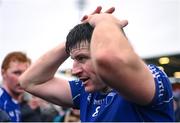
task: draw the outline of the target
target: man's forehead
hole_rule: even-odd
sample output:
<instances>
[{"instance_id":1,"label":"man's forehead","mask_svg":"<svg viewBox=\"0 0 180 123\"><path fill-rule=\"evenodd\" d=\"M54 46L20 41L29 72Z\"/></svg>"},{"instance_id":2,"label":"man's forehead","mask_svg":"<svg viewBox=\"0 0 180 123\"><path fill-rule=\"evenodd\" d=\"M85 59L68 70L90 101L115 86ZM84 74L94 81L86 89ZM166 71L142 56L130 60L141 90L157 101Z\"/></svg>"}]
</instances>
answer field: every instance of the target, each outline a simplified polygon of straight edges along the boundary
<instances>
[{"instance_id":1,"label":"man's forehead","mask_svg":"<svg viewBox=\"0 0 180 123\"><path fill-rule=\"evenodd\" d=\"M9 64L9 68L10 68L14 67L12 68L17 67L25 67L25 68L29 66L30 64L27 62L21 62L17 60L13 61L12 60Z\"/></svg>"},{"instance_id":2,"label":"man's forehead","mask_svg":"<svg viewBox=\"0 0 180 123\"><path fill-rule=\"evenodd\" d=\"M76 51L83 50L89 50L90 48L90 44L88 43L81 43L76 45L71 49L70 53L72 53Z\"/></svg>"}]
</instances>

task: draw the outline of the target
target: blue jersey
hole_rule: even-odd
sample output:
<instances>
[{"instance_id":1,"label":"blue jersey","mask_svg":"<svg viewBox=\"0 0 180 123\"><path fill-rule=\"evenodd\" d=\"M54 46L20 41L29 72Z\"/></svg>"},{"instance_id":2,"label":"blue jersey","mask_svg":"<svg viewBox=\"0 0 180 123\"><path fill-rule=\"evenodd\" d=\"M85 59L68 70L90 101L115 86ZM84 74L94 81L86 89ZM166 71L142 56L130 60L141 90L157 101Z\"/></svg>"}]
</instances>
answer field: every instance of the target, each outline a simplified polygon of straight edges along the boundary
<instances>
[{"instance_id":1,"label":"blue jersey","mask_svg":"<svg viewBox=\"0 0 180 123\"><path fill-rule=\"evenodd\" d=\"M71 88L73 99L74 104L76 108L80 109L80 118L82 122L115 122L123 122L127 121L129 122L133 121L140 122L147 122L170 121L168 122L174 121L173 100L172 90L170 82L166 74L153 65L148 66L154 77L156 88L155 96L154 97L151 103L145 106L138 105L125 99L116 92L116 90L112 90L112 91L106 94L104 94L97 92L91 93L85 92L84 88L81 81L77 80L69 82Z\"/></svg>"},{"instance_id":2,"label":"blue jersey","mask_svg":"<svg viewBox=\"0 0 180 123\"><path fill-rule=\"evenodd\" d=\"M19 122L20 120L21 113L20 112L20 106L16 100L12 99L10 95L4 90L6 89L0 88L0 109L4 110L9 116L12 122Z\"/></svg>"}]
</instances>

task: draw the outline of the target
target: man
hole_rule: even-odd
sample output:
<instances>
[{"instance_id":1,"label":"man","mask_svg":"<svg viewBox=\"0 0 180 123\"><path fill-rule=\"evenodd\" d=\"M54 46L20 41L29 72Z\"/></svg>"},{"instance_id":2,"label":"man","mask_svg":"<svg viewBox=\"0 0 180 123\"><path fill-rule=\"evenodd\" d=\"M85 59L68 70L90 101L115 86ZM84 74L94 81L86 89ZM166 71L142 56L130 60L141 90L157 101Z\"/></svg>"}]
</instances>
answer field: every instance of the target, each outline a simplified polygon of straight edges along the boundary
<instances>
[{"instance_id":1,"label":"man","mask_svg":"<svg viewBox=\"0 0 180 123\"><path fill-rule=\"evenodd\" d=\"M18 102L20 95L25 92L24 91L21 87L18 81L18 77L29 67L30 63L30 59L24 53L20 52L10 52L5 58L2 63L1 69L2 79L2 88L0 88L0 108L8 114L12 122L19 122L21 118L20 114L20 107Z\"/></svg>"},{"instance_id":2,"label":"man","mask_svg":"<svg viewBox=\"0 0 180 123\"><path fill-rule=\"evenodd\" d=\"M26 91L59 105L72 107L80 109L80 118L82 122L96 122L100 121L109 122L136 121L136 122L159 121L174 121L173 102L172 92L170 83L165 73L158 69L156 66L152 65L147 66L135 52L125 35L122 28L127 25L127 21L120 21L112 15L108 13L102 13L98 12L88 16L84 19L82 24L75 26L69 33L66 40L66 44L64 43L51 50L44 55L23 74L20 78L21 85ZM79 79L68 82L60 78L56 78L54 75L59 66L70 56L74 60L72 72Z\"/></svg>"}]
</instances>

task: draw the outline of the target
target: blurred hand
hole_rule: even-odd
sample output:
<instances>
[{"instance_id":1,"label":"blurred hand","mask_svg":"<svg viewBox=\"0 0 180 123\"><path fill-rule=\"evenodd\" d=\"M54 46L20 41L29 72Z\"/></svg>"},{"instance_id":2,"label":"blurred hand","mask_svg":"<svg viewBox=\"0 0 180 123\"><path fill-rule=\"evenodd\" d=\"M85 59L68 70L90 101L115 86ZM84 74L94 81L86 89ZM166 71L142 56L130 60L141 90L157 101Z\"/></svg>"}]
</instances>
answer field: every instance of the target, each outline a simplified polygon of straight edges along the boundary
<instances>
[{"instance_id":1,"label":"blurred hand","mask_svg":"<svg viewBox=\"0 0 180 123\"><path fill-rule=\"evenodd\" d=\"M88 23L95 27L96 25L102 22L106 22L105 21L109 23L113 23L118 25L122 30L124 26L125 27L128 23L128 21L126 20L120 20L111 14L105 13L99 13L101 14L97 14L89 15L87 19L82 22L87 23Z\"/></svg>"},{"instance_id":2,"label":"blurred hand","mask_svg":"<svg viewBox=\"0 0 180 123\"><path fill-rule=\"evenodd\" d=\"M92 18L90 23L90 17L91 19L94 15L94 17L98 14L104 14L101 12L102 8L103 7L99 6L89 15L82 16L84 17L81 19L81 22L85 23L88 22L92 25L95 26L95 24L92 20ZM118 22L118 26L119 24L121 28L122 28L128 25L128 21L126 20L119 20ZM112 7L108 9L103 13L107 14L111 14L116 10L114 9L116 8ZM102 21L104 17L101 17L101 19Z\"/></svg>"},{"instance_id":3,"label":"blurred hand","mask_svg":"<svg viewBox=\"0 0 180 123\"><path fill-rule=\"evenodd\" d=\"M100 14L102 9L102 8L103 7L99 6L89 15ZM107 13L111 14L116 10L114 9L116 8L112 7L108 9L103 13ZM81 22L82 22L88 18L88 15L84 15L82 19L81 18Z\"/></svg>"}]
</instances>

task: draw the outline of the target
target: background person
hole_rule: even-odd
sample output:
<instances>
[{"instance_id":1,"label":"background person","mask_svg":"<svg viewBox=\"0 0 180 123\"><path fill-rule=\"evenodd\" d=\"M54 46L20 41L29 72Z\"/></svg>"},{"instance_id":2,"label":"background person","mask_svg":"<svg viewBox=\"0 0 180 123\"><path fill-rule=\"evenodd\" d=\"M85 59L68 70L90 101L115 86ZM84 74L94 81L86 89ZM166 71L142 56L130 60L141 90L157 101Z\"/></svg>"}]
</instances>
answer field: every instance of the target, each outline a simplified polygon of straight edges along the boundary
<instances>
[{"instance_id":1,"label":"background person","mask_svg":"<svg viewBox=\"0 0 180 123\"><path fill-rule=\"evenodd\" d=\"M0 89L0 108L8 114L12 122L17 122L21 121L21 115L19 103L19 96L21 96L24 92L24 91L21 87L18 81L18 77L30 66L31 60L22 52L16 51L8 54L5 57L2 63L1 69L2 81L2 86Z\"/></svg>"}]
</instances>

